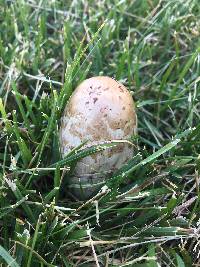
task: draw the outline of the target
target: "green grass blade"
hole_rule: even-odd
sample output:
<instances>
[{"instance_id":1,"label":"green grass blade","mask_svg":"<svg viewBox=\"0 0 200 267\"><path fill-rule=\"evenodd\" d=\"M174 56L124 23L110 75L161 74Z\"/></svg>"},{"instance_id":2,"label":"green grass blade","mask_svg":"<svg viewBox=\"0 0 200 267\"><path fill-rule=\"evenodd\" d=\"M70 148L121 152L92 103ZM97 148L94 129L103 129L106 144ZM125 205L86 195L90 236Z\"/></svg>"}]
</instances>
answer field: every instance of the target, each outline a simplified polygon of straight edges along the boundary
<instances>
[{"instance_id":1,"label":"green grass blade","mask_svg":"<svg viewBox=\"0 0 200 267\"><path fill-rule=\"evenodd\" d=\"M20 267L13 257L0 245L0 255L5 261L8 265L8 266L13 267Z\"/></svg>"}]
</instances>

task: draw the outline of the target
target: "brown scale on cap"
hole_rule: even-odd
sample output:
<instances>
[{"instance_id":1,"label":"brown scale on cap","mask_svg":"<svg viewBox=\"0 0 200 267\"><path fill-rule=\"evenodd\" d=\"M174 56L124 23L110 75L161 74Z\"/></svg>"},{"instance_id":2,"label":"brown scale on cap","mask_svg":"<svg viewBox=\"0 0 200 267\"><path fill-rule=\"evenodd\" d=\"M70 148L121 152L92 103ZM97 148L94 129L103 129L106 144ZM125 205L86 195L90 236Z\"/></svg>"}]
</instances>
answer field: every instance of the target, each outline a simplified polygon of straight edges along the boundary
<instances>
[{"instance_id":1,"label":"brown scale on cap","mask_svg":"<svg viewBox=\"0 0 200 267\"><path fill-rule=\"evenodd\" d=\"M68 153L74 147L76 147L81 144L84 140L89 140L85 147L102 143L106 141L127 139L136 133L137 124L137 120L134 103L131 95L127 89L120 83L110 77L98 76L83 81L76 89L72 95L65 109L61 122L60 135L61 151L63 155ZM104 173L119 169L131 156L133 152L133 148L126 144L121 144L116 147L104 151L84 158L77 163L74 174L76 178L79 178L86 182L92 175L92 180L95 184L95 173L102 173L101 178L103 179L107 176L102 174ZM89 192L85 191L85 197L87 198L94 190L89 189ZM77 189L76 196L80 193ZM84 179L80 178L85 175ZM99 175L97 180L99 181Z\"/></svg>"}]
</instances>

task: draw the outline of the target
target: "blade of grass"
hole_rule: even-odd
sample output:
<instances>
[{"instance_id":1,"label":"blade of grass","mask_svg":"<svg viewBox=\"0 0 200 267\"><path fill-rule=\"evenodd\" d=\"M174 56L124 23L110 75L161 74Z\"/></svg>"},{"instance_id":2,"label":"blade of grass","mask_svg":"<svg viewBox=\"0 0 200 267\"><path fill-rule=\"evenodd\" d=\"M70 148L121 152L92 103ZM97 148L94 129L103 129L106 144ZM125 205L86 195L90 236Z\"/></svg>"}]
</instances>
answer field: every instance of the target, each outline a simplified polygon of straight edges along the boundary
<instances>
[{"instance_id":1,"label":"blade of grass","mask_svg":"<svg viewBox=\"0 0 200 267\"><path fill-rule=\"evenodd\" d=\"M8 266L13 267L20 267L13 257L0 245L0 255L5 261L8 265Z\"/></svg>"}]
</instances>

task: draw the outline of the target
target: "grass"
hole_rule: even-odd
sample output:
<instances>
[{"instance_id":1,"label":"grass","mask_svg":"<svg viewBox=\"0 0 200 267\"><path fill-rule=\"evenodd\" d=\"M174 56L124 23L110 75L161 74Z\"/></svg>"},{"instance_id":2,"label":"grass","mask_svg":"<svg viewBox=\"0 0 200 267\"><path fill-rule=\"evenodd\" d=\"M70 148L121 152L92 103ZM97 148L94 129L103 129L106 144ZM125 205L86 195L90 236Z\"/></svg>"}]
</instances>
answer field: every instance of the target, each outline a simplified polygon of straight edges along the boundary
<instances>
[{"instance_id":1,"label":"grass","mask_svg":"<svg viewBox=\"0 0 200 267\"><path fill-rule=\"evenodd\" d=\"M199 231L200 195L199 191L200 115L200 78L200 8L198 0L156 0L60 1L0 0L0 7L0 250L0 266L41 266L133 266L140 267L173 266L184 267L199 266ZM68 174L68 167L73 166L77 160L89 154L95 153L100 147L82 151L77 149L64 159L60 158L58 136L59 124L63 109L76 86L84 79L96 75L105 75L114 77L124 83L131 92L136 103L138 118L138 136L133 140L137 146L133 159L108 181L105 190L87 202L75 201L70 197L66 184ZM100 148L107 149L106 144Z\"/></svg>"}]
</instances>

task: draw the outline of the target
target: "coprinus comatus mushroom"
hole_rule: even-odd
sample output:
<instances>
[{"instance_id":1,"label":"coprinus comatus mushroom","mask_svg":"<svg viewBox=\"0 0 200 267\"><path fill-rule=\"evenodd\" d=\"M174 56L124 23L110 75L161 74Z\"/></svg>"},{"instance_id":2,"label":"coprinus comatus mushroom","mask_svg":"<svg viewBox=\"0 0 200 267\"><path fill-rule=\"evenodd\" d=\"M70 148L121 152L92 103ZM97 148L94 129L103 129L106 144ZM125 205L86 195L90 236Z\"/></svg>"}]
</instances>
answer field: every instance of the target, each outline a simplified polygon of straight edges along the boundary
<instances>
[{"instance_id":1,"label":"coprinus comatus mushroom","mask_svg":"<svg viewBox=\"0 0 200 267\"><path fill-rule=\"evenodd\" d=\"M121 83L109 77L100 76L90 78L84 81L76 88L66 106L61 120L60 135L61 152L63 156L70 152L73 149L80 145L83 141L88 140L83 148L104 143L105 142L115 140L123 140L128 139L136 133L137 125L137 120L134 102L130 93ZM74 170L73 175L69 180L69 189L74 195L80 199L87 199L99 190L105 181L110 175L121 167L133 156L133 146L127 143L122 143L115 146L88 156L78 161Z\"/></svg>"}]
</instances>

